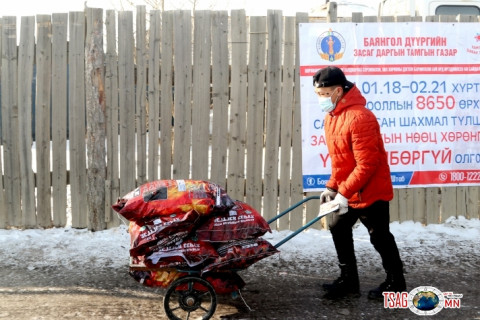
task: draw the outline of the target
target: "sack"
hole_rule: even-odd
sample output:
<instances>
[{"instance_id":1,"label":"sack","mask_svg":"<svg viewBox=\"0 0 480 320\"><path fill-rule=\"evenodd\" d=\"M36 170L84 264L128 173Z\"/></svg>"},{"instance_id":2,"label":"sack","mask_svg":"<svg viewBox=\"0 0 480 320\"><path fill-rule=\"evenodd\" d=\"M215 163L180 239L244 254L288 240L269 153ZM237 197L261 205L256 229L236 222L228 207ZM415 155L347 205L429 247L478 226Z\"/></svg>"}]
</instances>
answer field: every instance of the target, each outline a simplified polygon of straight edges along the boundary
<instances>
[{"instance_id":1,"label":"sack","mask_svg":"<svg viewBox=\"0 0 480 320\"><path fill-rule=\"evenodd\" d=\"M187 273L180 272L175 269L163 269L155 271L150 271L130 270L129 272L130 276L140 283L146 286L153 287L160 287L167 288L172 282L181 277L188 275Z\"/></svg>"},{"instance_id":2,"label":"sack","mask_svg":"<svg viewBox=\"0 0 480 320\"><path fill-rule=\"evenodd\" d=\"M144 263L146 267L155 269L162 268L187 268L195 267L207 262L207 261L215 259L218 255L214 247L207 242L199 241L195 241L188 239L177 245L166 247L156 248L152 253L147 256L145 256Z\"/></svg>"},{"instance_id":3,"label":"sack","mask_svg":"<svg viewBox=\"0 0 480 320\"><path fill-rule=\"evenodd\" d=\"M212 285L215 290L216 294L226 294L238 291L244 287L245 283L241 277L235 272L229 271L225 271L227 272L209 273L204 278Z\"/></svg>"},{"instance_id":4,"label":"sack","mask_svg":"<svg viewBox=\"0 0 480 320\"><path fill-rule=\"evenodd\" d=\"M129 230L131 237L130 255L133 256L144 255L152 251L148 248L154 246L159 248L173 245L181 241L188 236L199 221L200 216L197 211L192 210L184 213L176 213L166 216L159 216L147 221L141 226L135 222L131 221Z\"/></svg>"},{"instance_id":5,"label":"sack","mask_svg":"<svg viewBox=\"0 0 480 320\"><path fill-rule=\"evenodd\" d=\"M226 191L216 184L207 181L191 180L157 180L142 185L118 200L112 207L116 211L128 220L143 224L148 220L154 217L159 216L184 213L194 210L201 215L208 215L212 213L230 209L234 204L233 200L227 195Z\"/></svg>"},{"instance_id":6,"label":"sack","mask_svg":"<svg viewBox=\"0 0 480 320\"><path fill-rule=\"evenodd\" d=\"M245 269L254 263L279 251L271 244L267 241L261 238L257 238L257 239L234 241L218 248L217 251L219 255L213 262L208 264L202 269L202 273L214 271L231 270L238 270Z\"/></svg>"},{"instance_id":7,"label":"sack","mask_svg":"<svg viewBox=\"0 0 480 320\"><path fill-rule=\"evenodd\" d=\"M268 224L262 216L252 207L246 203L239 201L234 201L235 205L229 210L211 217L208 217L208 220L196 229L196 235L199 240L215 242L222 242L236 240L250 239L257 238L264 235L267 232L272 232Z\"/></svg>"}]
</instances>

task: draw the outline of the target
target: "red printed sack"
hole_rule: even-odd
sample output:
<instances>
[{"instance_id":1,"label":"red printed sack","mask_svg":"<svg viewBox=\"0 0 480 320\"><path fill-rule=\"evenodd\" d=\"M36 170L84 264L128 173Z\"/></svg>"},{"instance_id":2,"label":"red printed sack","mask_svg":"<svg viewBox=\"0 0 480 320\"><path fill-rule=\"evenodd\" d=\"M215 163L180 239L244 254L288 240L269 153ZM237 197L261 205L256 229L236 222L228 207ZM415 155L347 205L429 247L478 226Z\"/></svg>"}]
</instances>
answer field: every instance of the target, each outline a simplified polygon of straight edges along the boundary
<instances>
[{"instance_id":1,"label":"red printed sack","mask_svg":"<svg viewBox=\"0 0 480 320\"><path fill-rule=\"evenodd\" d=\"M167 247L157 248L149 255L145 256L144 263L146 267L155 269L164 268L177 268L196 267L219 256L213 246L207 242L189 240L185 240L179 244Z\"/></svg>"},{"instance_id":2,"label":"red printed sack","mask_svg":"<svg viewBox=\"0 0 480 320\"><path fill-rule=\"evenodd\" d=\"M234 201L235 205L229 210L224 212L224 213L209 217L208 220L196 229L197 239L206 241L219 242L257 238L264 235L267 232L272 232L268 224L262 216L252 207L246 203L239 201Z\"/></svg>"},{"instance_id":3,"label":"red printed sack","mask_svg":"<svg viewBox=\"0 0 480 320\"><path fill-rule=\"evenodd\" d=\"M130 224L137 225L130 228L131 239L131 243L130 256L137 256L147 254L150 250L147 248L154 246L156 247L169 246L179 242L188 236L199 221L200 215L194 210L183 213L174 213L170 215L160 216L157 217L145 222L144 225L140 226L134 222L130 222Z\"/></svg>"},{"instance_id":4,"label":"red printed sack","mask_svg":"<svg viewBox=\"0 0 480 320\"><path fill-rule=\"evenodd\" d=\"M214 271L229 270L239 270L244 269L256 262L275 253L279 252L274 246L267 241L261 238L257 239L234 241L218 248L217 251L219 255L213 262L207 265L202 269L202 273Z\"/></svg>"},{"instance_id":5,"label":"red printed sack","mask_svg":"<svg viewBox=\"0 0 480 320\"><path fill-rule=\"evenodd\" d=\"M227 272L208 273L204 278L214 287L216 294L227 294L233 292L238 291L244 287L245 283L241 277L235 272L231 271L225 271Z\"/></svg>"},{"instance_id":6,"label":"red printed sack","mask_svg":"<svg viewBox=\"0 0 480 320\"><path fill-rule=\"evenodd\" d=\"M191 180L157 180L142 185L118 200L112 207L117 212L130 221L136 221L141 224L150 219L157 216L183 213L194 210L201 215L207 215L211 213L230 209L234 204L233 201L219 185L207 181Z\"/></svg>"}]
</instances>

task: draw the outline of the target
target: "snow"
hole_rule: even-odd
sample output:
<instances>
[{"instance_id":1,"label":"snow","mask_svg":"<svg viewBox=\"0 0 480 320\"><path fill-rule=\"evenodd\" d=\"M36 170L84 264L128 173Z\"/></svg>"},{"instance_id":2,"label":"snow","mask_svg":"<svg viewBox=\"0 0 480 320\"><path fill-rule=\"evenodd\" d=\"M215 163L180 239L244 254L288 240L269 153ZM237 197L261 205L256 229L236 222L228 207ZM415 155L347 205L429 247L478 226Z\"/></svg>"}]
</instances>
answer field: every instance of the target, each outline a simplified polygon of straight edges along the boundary
<instances>
[{"instance_id":1,"label":"snow","mask_svg":"<svg viewBox=\"0 0 480 320\"><path fill-rule=\"evenodd\" d=\"M97 267L128 268L129 260L129 248L130 238L125 224L118 227L102 231L92 232L85 229L75 229L70 227L62 228L17 230L19 229L0 230L0 254L5 265L20 266L26 266L31 270L48 266L59 265L72 269L82 267L93 268ZM464 242L475 243L480 239L480 219L467 219L461 216L457 218L452 217L442 224L432 224L424 226L419 223L408 221L400 223L396 222L391 223L390 228L395 237L401 255L407 254L410 249L417 248L423 243L427 243L439 248L444 248L453 241L460 243ZM328 263L336 264L336 255L329 231L310 228L296 236L279 247L281 258L286 260L307 259L312 256L320 256ZM354 228L355 250L362 253L362 260L378 260L378 254L372 248L366 228L359 223ZM263 237L274 245L284 239L292 231L273 231ZM443 255L452 257L451 250L439 250L435 253L439 258ZM480 256L480 246L474 245L470 248L473 255Z\"/></svg>"}]
</instances>

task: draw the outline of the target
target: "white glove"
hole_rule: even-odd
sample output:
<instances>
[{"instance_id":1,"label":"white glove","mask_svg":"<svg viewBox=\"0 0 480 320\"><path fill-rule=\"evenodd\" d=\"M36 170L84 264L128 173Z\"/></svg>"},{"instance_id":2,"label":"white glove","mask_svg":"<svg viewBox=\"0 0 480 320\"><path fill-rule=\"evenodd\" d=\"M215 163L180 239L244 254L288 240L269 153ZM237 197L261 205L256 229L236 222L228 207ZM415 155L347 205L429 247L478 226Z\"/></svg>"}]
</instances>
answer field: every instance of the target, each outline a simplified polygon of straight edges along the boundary
<instances>
[{"instance_id":1,"label":"white glove","mask_svg":"<svg viewBox=\"0 0 480 320\"><path fill-rule=\"evenodd\" d=\"M328 202L335 198L337 194L337 192L327 188L326 190L321 193L320 198L320 205L326 202Z\"/></svg>"},{"instance_id":2,"label":"white glove","mask_svg":"<svg viewBox=\"0 0 480 320\"><path fill-rule=\"evenodd\" d=\"M339 204L339 208L338 213L340 215L344 214L348 212L348 199L343 196L342 194L338 193L337 193L333 201L332 200L332 204Z\"/></svg>"}]
</instances>

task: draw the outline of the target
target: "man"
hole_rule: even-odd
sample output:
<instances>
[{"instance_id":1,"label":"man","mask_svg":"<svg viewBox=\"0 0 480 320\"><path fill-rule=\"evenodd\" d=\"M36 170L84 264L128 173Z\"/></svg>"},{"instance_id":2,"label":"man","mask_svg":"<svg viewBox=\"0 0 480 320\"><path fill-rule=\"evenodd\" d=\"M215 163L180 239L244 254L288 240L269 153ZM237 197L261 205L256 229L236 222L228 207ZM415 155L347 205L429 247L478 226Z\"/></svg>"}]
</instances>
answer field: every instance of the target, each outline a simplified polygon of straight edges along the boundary
<instances>
[{"instance_id":1,"label":"man","mask_svg":"<svg viewBox=\"0 0 480 320\"><path fill-rule=\"evenodd\" d=\"M318 97L320 107L327 113L325 117L325 135L332 166L331 176L326 185L327 189L321 195L320 204L331 200L340 206L333 219L330 228L337 254L341 271L340 277L332 283L322 285L326 291L325 298L336 299L351 295L356 296L360 295L358 274L353 239L352 229L358 218L368 230L371 242L380 255L387 279L378 287L369 291L368 298L373 299L383 299L382 291L401 292L407 290L403 272L403 266L394 237L389 230L389 202L393 197L393 190L388 162L376 116L365 107L366 101L356 86L347 80L342 70L336 67L326 67L316 72L313 78L314 90Z\"/></svg>"}]
</instances>

